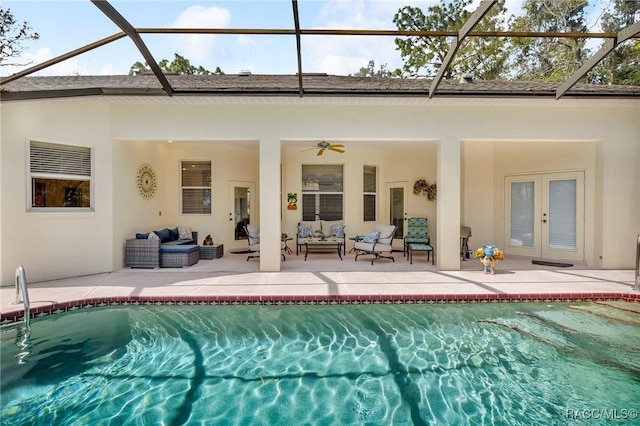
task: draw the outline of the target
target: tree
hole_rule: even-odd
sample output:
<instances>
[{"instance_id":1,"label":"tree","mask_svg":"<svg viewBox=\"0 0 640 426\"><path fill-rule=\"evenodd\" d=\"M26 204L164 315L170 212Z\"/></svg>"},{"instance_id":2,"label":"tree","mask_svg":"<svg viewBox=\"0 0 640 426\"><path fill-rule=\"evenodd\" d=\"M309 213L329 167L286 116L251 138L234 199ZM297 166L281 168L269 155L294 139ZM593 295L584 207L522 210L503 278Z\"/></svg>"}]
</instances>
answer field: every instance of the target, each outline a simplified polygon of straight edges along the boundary
<instances>
[{"instance_id":1,"label":"tree","mask_svg":"<svg viewBox=\"0 0 640 426\"><path fill-rule=\"evenodd\" d=\"M212 72L200 66L196 67L192 65L189 60L174 52L174 59L171 63L166 59L162 59L158 64L161 70L166 73L189 74L205 75L216 74L224 74L224 72L218 67ZM145 62L144 64L138 61L130 67L129 76L139 72L151 72L149 65Z\"/></svg>"},{"instance_id":2,"label":"tree","mask_svg":"<svg viewBox=\"0 0 640 426\"><path fill-rule=\"evenodd\" d=\"M444 77L449 78L466 73L471 73L480 79L494 80L506 75L505 65L508 59L507 42L496 37L467 37L460 46ZM473 13L469 10L472 0L440 0L440 4L428 7L426 15L420 8L409 6L402 7L395 15L393 20L399 31L458 31ZM451 38L442 36L412 36L403 38L396 38L395 43L404 61L403 71L412 76L434 76L441 65L450 47ZM500 0L475 27L476 31L504 31L511 18L506 17L505 0Z\"/></svg>"},{"instance_id":3,"label":"tree","mask_svg":"<svg viewBox=\"0 0 640 426\"><path fill-rule=\"evenodd\" d=\"M401 76L401 70L397 69L392 72L388 70L387 64L381 64L376 72L375 67L375 60L369 60L367 67L363 67L354 75L361 77L379 77L384 78L397 77Z\"/></svg>"},{"instance_id":4,"label":"tree","mask_svg":"<svg viewBox=\"0 0 640 426\"><path fill-rule=\"evenodd\" d=\"M575 73L589 55L589 49L585 47L586 39L559 37L525 37L514 38L513 43L515 50L515 60L513 66L514 77L519 80L536 81L562 82ZM585 16L585 9L588 5L588 0L526 0L523 5L524 15L515 19L512 31L547 32L587 32Z\"/></svg>"},{"instance_id":5,"label":"tree","mask_svg":"<svg viewBox=\"0 0 640 426\"><path fill-rule=\"evenodd\" d=\"M612 84L635 85L640 86L640 40L636 38L627 41L618 46L603 59L588 75L588 82L598 84ZM604 13L602 19L602 31L616 33L640 20L640 0L614 0L613 9Z\"/></svg>"},{"instance_id":6,"label":"tree","mask_svg":"<svg viewBox=\"0 0 640 426\"><path fill-rule=\"evenodd\" d=\"M39 39L39 34L33 31L26 21L21 23L16 20L11 10L0 7L0 66L22 66L27 65L33 61L27 61L23 63L7 62L7 58L14 58L19 57L23 49L22 42L30 40L35 40Z\"/></svg>"}]
</instances>

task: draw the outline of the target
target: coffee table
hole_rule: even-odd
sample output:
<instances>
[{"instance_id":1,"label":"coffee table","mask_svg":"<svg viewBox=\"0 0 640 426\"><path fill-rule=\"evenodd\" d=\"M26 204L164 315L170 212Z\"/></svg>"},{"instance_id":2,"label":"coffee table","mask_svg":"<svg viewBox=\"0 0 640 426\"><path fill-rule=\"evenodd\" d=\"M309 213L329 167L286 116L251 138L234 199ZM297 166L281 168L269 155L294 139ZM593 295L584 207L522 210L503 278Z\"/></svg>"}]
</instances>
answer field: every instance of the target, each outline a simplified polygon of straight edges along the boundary
<instances>
[{"instance_id":1,"label":"coffee table","mask_svg":"<svg viewBox=\"0 0 640 426\"><path fill-rule=\"evenodd\" d=\"M309 248L335 248L339 256L340 260L343 260L341 251L344 243L344 239L340 238L332 239L334 238L329 238L324 240L316 238L311 238L304 241L305 249L305 256L304 260L306 261L309 253Z\"/></svg>"}]
</instances>

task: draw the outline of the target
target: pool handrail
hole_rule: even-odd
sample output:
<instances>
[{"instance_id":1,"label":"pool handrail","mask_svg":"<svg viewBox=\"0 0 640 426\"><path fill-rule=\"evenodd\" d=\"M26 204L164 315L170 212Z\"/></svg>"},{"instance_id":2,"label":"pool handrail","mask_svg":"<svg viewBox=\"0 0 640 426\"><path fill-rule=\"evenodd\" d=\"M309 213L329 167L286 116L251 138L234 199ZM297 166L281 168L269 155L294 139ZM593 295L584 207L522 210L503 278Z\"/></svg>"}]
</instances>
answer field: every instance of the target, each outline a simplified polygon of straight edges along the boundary
<instances>
[{"instance_id":1,"label":"pool handrail","mask_svg":"<svg viewBox=\"0 0 640 426\"><path fill-rule=\"evenodd\" d=\"M28 330L30 323L30 303L27 286L26 275L23 265L20 265L16 270L15 278L16 282L16 300L13 304L17 304L24 303L24 319L25 325ZM22 302L20 299L20 293L22 293Z\"/></svg>"}]
</instances>

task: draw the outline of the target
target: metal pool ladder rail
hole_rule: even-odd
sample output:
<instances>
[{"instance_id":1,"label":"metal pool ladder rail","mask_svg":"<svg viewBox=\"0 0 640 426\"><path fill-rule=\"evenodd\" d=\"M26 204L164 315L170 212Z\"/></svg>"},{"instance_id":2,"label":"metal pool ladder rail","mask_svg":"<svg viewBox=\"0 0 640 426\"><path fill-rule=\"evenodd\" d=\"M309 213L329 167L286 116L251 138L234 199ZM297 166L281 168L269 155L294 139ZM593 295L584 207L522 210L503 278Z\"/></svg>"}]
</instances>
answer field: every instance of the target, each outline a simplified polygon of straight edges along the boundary
<instances>
[{"instance_id":1,"label":"metal pool ladder rail","mask_svg":"<svg viewBox=\"0 0 640 426\"><path fill-rule=\"evenodd\" d=\"M16 270L15 278L16 282L16 300L13 304L17 304L24 303L24 322L28 331L30 324L30 304L27 286L26 275L24 267L21 264ZM22 301L20 301L20 293L22 293Z\"/></svg>"},{"instance_id":2,"label":"metal pool ladder rail","mask_svg":"<svg viewBox=\"0 0 640 426\"><path fill-rule=\"evenodd\" d=\"M636 291L640 290L640 234L638 234L637 243L636 257L635 276L635 283L632 289Z\"/></svg>"}]
</instances>

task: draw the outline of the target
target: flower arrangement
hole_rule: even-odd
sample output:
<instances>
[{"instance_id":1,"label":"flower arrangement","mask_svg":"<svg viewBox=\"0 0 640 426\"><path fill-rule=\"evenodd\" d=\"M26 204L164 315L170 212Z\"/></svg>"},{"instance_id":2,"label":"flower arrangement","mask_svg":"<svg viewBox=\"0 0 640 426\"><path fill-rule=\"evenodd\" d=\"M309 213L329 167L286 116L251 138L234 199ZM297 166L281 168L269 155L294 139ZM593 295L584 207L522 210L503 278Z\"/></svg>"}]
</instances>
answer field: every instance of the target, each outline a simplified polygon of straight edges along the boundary
<instances>
[{"instance_id":1,"label":"flower arrangement","mask_svg":"<svg viewBox=\"0 0 640 426\"><path fill-rule=\"evenodd\" d=\"M483 272L486 274L495 274L495 267L498 261L504 260L504 254L501 250L496 247L492 245L483 245L482 247L477 249L474 254L475 258L478 258L483 265Z\"/></svg>"},{"instance_id":2,"label":"flower arrangement","mask_svg":"<svg viewBox=\"0 0 640 426\"><path fill-rule=\"evenodd\" d=\"M431 183L433 184L428 183L425 179L419 179L414 182L413 193L416 195L421 195L426 197L428 201L435 201L437 196L437 188L436 183Z\"/></svg>"}]
</instances>

